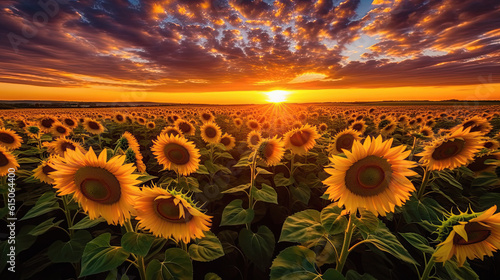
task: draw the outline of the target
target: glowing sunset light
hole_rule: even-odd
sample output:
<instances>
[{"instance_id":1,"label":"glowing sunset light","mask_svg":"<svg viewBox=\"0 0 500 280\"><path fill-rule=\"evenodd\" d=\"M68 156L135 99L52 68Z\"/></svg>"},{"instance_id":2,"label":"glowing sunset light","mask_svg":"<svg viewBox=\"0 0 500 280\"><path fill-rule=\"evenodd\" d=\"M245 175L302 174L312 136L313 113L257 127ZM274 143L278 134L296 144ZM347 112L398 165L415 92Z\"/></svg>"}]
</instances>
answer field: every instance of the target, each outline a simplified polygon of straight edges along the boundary
<instances>
[{"instance_id":1,"label":"glowing sunset light","mask_svg":"<svg viewBox=\"0 0 500 280\"><path fill-rule=\"evenodd\" d=\"M282 90L275 90L271 91L266 93L266 94L268 97L268 102L276 103L280 103L286 101L286 97L290 94L290 92Z\"/></svg>"}]
</instances>

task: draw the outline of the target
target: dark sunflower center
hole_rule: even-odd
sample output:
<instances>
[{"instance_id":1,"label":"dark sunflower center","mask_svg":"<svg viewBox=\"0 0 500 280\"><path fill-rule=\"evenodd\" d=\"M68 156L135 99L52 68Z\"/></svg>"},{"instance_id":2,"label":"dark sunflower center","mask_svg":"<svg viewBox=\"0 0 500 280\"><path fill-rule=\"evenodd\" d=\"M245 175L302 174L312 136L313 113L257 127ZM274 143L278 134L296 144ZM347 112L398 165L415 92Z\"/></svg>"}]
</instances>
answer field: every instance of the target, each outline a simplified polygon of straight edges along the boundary
<instances>
[{"instance_id":1,"label":"dark sunflower center","mask_svg":"<svg viewBox=\"0 0 500 280\"><path fill-rule=\"evenodd\" d=\"M182 165L187 164L190 160L190 156L189 152L184 146L174 143L170 143L166 145L165 144L164 151L165 157L171 162L178 165Z\"/></svg>"},{"instance_id":2,"label":"dark sunflower center","mask_svg":"<svg viewBox=\"0 0 500 280\"><path fill-rule=\"evenodd\" d=\"M148 126L150 128L154 128L155 124L154 126L154 123L149 123Z\"/></svg>"},{"instance_id":3,"label":"dark sunflower center","mask_svg":"<svg viewBox=\"0 0 500 280\"><path fill-rule=\"evenodd\" d=\"M456 233L453 239L453 243L459 245L468 245L478 243L483 241L487 239L491 234L491 229L476 222L472 222L465 225L465 230L467 234L468 240L469 241L467 241L459 235L457 234Z\"/></svg>"},{"instance_id":4,"label":"dark sunflower center","mask_svg":"<svg viewBox=\"0 0 500 280\"><path fill-rule=\"evenodd\" d=\"M459 154L463 149L465 145L465 141L461 139L456 139L448 141L447 141L441 144L440 146L436 148L432 154L432 158L436 160L442 160L446 159L451 158Z\"/></svg>"},{"instance_id":5,"label":"dark sunflower center","mask_svg":"<svg viewBox=\"0 0 500 280\"><path fill-rule=\"evenodd\" d=\"M421 131L422 135L427 137L428 136L430 135L429 131L425 130Z\"/></svg>"},{"instance_id":6,"label":"dark sunflower center","mask_svg":"<svg viewBox=\"0 0 500 280\"><path fill-rule=\"evenodd\" d=\"M58 133L62 133L62 134L67 132L67 129L66 128L62 126L58 126L56 129L56 130Z\"/></svg>"},{"instance_id":7,"label":"dark sunflower center","mask_svg":"<svg viewBox=\"0 0 500 280\"><path fill-rule=\"evenodd\" d=\"M307 143L309 141L311 134L307 131L299 131L295 133L290 137L290 141L292 145L300 147Z\"/></svg>"},{"instance_id":8,"label":"dark sunflower center","mask_svg":"<svg viewBox=\"0 0 500 280\"><path fill-rule=\"evenodd\" d=\"M98 123L93 121L89 121L88 124L89 127L94 130L99 130L100 128L100 127Z\"/></svg>"},{"instance_id":9,"label":"dark sunflower center","mask_svg":"<svg viewBox=\"0 0 500 280\"><path fill-rule=\"evenodd\" d=\"M8 158L7 158L3 152L0 152L0 167L6 166L9 162Z\"/></svg>"},{"instance_id":10,"label":"dark sunflower center","mask_svg":"<svg viewBox=\"0 0 500 280\"><path fill-rule=\"evenodd\" d=\"M0 142L7 143L5 144L10 144L14 143L15 139L12 135L8 133L3 132L1 133L0 134Z\"/></svg>"},{"instance_id":11,"label":"dark sunflower center","mask_svg":"<svg viewBox=\"0 0 500 280\"><path fill-rule=\"evenodd\" d=\"M493 148L493 142L486 142L484 145L485 148L490 149L492 146Z\"/></svg>"},{"instance_id":12,"label":"dark sunflower center","mask_svg":"<svg viewBox=\"0 0 500 280\"><path fill-rule=\"evenodd\" d=\"M166 199L159 199L155 200L154 205L154 209L157 214L162 218L170 222L175 223L186 223L190 221L193 217L185 207L180 202L176 205L173 198ZM180 218L180 207L183 207L184 216Z\"/></svg>"},{"instance_id":13,"label":"dark sunflower center","mask_svg":"<svg viewBox=\"0 0 500 280\"><path fill-rule=\"evenodd\" d=\"M75 122L71 119L65 119L64 121L67 125L71 126L75 125Z\"/></svg>"},{"instance_id":14,"label":"dark sunflower center","mask_svg":"<svg viewBox=\"0 0 500 280\"><path fill-rule=\"evenodd\" d=\"M257 135L253 135L250 139L250 143L253 145L257 145L260 140L260 137Z\"/></svg>"},{"instance_id":15,"label":"dark sunflower center","mask_svg":"<svg viewBox=\"0 0 500 280\"><path fill-rule=\"evenodd\" d=\"M480 125L477 125L473 126L470 130L470 132L475 132L480 131L482 130L482 126Z\"/></svg>"},{"instance_id":16,"label":"dark sunflower center","mask_svg":"<svg viewBox=\"0 0 500 280\"><path fill-rule=\"evenodd\" d=\"M231 144L231 140L227 137L223 137L221 140L221 143L225 146L229 146Z\"/></svg>"},{"instance_id":17,"label":"dark sunflower center","mask_svg":"<svg viewBox=\"0 0 500 280\"><path fill-rule=\"evenodd\" d=\"M202 116L203 119L207 121L211 119L211 115L207 113L203 113Z\"/></svg>"},{"instance_id":18,"label":"dark sunflower center","mask_svg":"<svg viewBox=\"0 0 500 280\"><path fill-rule=\"evenodd\" d=\"M122 115L118 115L117 114L116 119L121 122L122 120L123 122L123 118L124 119Z\"/></svg>"},{"instance_id":19,"label":"dark sunflower center","mask_svg":"<svg viewBox=\"0 0 500 280\"><path fill-rule=\"evenodd\" d=\"M274 150L274 145L268 142L269 143L266 143L265 147L263 153L264 151L264 156L268 159L273 155L275 148Z\"/></svg>"},{"instance_id":20,"label":"dark sunflower center","mask_svg":"<svg viewBox=\"0 0 500 280\"><path fill-rule=\"evenodd\" d=\"M351 150L354 140L354 136L350 134L347 134L340 136L338 140L337 138L336 147L337 151L342 151L342 149Z\"/></svg>"},{"instance_id":21,"label":"dark sunflower center","mask_svg":"<svg viewBox=\"0 0 500 280\"><path fill-rule=\"evenodd\" d=\"M389 131L393 129L394 125L390 124L392 125L387 125L384 129L385 131Z\"/></svg>"},{"instance_id":22,"label":"dark sunflower center","mask_svg":"<svg viewBox=\"0 0 500 280\"><path fill-rule=\"evenodd\" d=\"M74 150L77 148L71 143L69 142L63 142L61 145L61 149L64 153L67 149Z\"/></svg>"},{"instance_id":23,"label":"dark sunflower center","mask_svg":"<svg viewBox=\"0 0 500 280\"><path fill-rule=\"evenodd\" d=\"M179 129L184 133L189 133L191 131L191 127L188 123L184 122L183 122L179 124Z\"/></svg>"},{"instance_id":24,"label":"dark sunflower center","mask_svg":"<svg viewBox=\"0 0 500 280\"><path fill-rule=\"evenodd\" d=\"M353 129L357 131L361 131L363 126L361 125L363 124L356 123L358 124L354 124L352 127Z\"/></svg>"},{"instance_id":25,"label":"dark sunflower center","mask_svg":"<svg viewBox=\"0 0 500 280\"><path fill-rule=\"evenodd\" d=\"M45 175L50 175L48 174L54 171L56 171L56 170L47 164L48 165L43 166L42 171Z\"/></svg>"},{"instance_id":26,"label":"dark sunflower center","mask_svg":"<svg viewBox=\"0 0 500 280\"><path fill-rule=\"evenodd\" d=\"M19 128L23 128L26 127L26 123L25 122L21 120L22 121L18 121L18 126Z\"/></svg>"},{"instance_id":27,"label":"dark sunflower center","mask_svg":"<svg viewBox=\"0 0 500 280\"><path fill-rule=\"evenodd\" d=\"M41 125L45 127L46 128L51 128L53 123L56 122L52 119L44 119L41 121Z\"/></svg>"},{"instance_id":28,"label":"dark sunflower center","mask_svg":"<svg viewBox=\"0 0 500 280\"><path fill-rule=\"evenodd\" d=\"M205 133L208 138L212 138L216 137L217 133L217 130L215 128L211 127L207 127L205 130Z\"/></svg>"},{"instance_id":29,"label":"dark sunflower center","mask_svg":"<svg viewBox=\"0 0 500 280\"><path fill-rule=\"evenodd\" d=\"M362 196L374 196L384 191L388 188L392 170L391 166L386 159L373 155L362 159L353 164L346 172L345 181L346 187L355 194Z\"/></svg>"},{"instance_id":30,"label":"dark sunflower center","mask_svg":"<svg viewBox=\"0 0 500 280\"><path fill-rule=\"evenodd\" d=\"M121 189L119 181L112 173L105 169L98 167L85 166L79 169L78 170L75 175L75 184L79 187L81 192L87 199L104 204L113 204L119 201L121 196Z\"/></svg>"},{"instance_id":31,"label":"dark sunflower center","mask_svg":"<svg viewBox=\"0 0 500 280\"><path fill-rule=\"evenodd\" d=\"M255 122L251 122L250 125L251 128L254 129L258 127L258 124Z\"/></svg>"},{"instance_id":32,"label":"dark sunflower center","mask_svg":"<svg viewBox=\"0 0 500 280\"><path fill-rule=\"evenodd\" d=\"M483 171L484 170L492 166L490 165L486 165L485 162L486 160L491 159L495 159L497 158L493 155L483 155L485 156L481 156L474 159L474 161L467 166L469 169L475 172Z\"/></svg>"}]
</instances>

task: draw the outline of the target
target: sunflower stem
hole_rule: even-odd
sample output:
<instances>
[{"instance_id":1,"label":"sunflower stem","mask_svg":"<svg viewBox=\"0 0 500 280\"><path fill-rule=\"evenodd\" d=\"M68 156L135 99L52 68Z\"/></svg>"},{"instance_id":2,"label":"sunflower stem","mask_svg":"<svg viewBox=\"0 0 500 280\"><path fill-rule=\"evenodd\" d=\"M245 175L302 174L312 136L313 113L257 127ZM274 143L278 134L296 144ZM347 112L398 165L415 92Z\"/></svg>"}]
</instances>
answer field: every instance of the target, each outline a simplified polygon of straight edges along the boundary
<instances>
[{"instance_id":1,"label":"sunflower stem","mask_svg":"<svg viewBox=\"0 0 500 280\"><path fill-rule=\"evenodd\" d=\"M416 137L412 137L414 138L413 141L413 142L410 155L408 160L411 161L413 160L413 158L417 142L417 138Z\"/></svg>"},{"instance_id":2,"label":"sunflower stem","mask_svg":"<svg viewBox=\"0 0 500 280\"><path fill-rule=\"evenodd\" d=\"M424 271L420 279L423 280L427 280L429 277L431 271L434 266L435 262L435 258L433 257L431 257L427 263Z\"/></svg>"},{"instance_id":3,"label":"sunflower stem","mask_svg":"<svg viewBox=\"0 0 500 280\"><path fill-rule=\"evenodd\" d=\"M100 150L102 150L102 143L101 136L102 135L98 134L98 138Z\"/></svg>"},{"instance_id":4,"label":"sunflower stem","mask_svg":"<svg viewBox=\"0 0 500 280\"><path fill-rule=\"evenodd\" d=\"M424 173L423 180L422 178L422 183L418 191L417 197L418 201L419 199L420 201L423 196L425 191L425 189L428 183L430 175L431 172L427 169L429 168L425 168Z\"/></svg>"},{"instance_id":5,"label":"sunflower stem","mask_svg":"<svg viewBox=\"0 0 500 280\"><path fill-rule=\"evenodd\" d=\"M355 213L351 213L349 217L348 226L345 232L343 244L342 249L340 256L340 257L337 263L336 270L340 273L342 273L343 268L347 259L347 257L349 253L349 248L354 230L353 217L357 213L353 212Z\"/></svg>"},{"instance_id":6,"label":"sunflower stem","mask_svg":"<svg viewBox=\"0 0 500 280\"><path fill-rule=\"evenodd\" d=\"M141 280L146 280L146 269L144 259L144 257L140 256L139 256L137 261L138 265L138 268L140 275Z\"/></svg>"},{"instance_id":7,"label":"sunflower stem","mask_svg":"<svg viewBox=\"0 0 500 280\"><path fill-rule=\"evenodd\" d=\"M257 157L257 151L255 151L254 154L251 164L251 185L249 191L249 209L253 209L253 200L252 189L254 188L254 184L256 176L255 174ZM246 224L246 228L249 229L250 229L251 221L250 222Z\"/></svg>"},{"instance_id":8,"label":"sunflower stem","mask_svg":"<svg viewBox=\"0 0 500 280\"><path fill-rule=\"evenodd\" d=\"M64 211L68 226L69 234L70 238L73 238L74 232L74 230L73 229L69 229L73 226L73 220L72 220L70 211L69 207L69 203L66 196L62 196L63 205L64 207Z\"/></svg>"},{"instance_id":9,"label":"sunflower stem","mask_svg":"<svg viewBox=\"0 0 500 280\"><path fill-rule=\"evenodd\" d=\"M124 224L125 228L127 232L135 232L134 230L130 219L128 219Z\"/></svg>"}]
</instances>

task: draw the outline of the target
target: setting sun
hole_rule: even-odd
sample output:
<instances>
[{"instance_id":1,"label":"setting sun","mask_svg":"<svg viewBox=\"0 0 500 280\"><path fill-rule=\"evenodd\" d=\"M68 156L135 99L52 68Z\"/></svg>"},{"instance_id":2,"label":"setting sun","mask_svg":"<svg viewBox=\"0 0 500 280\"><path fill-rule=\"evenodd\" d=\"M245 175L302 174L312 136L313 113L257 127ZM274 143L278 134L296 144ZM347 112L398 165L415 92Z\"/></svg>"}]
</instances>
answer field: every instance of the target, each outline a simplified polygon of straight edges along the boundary
<instances>
[{"instance_id":1,"label":"setting sun","mask_svg":"<svg viewBox=\"0 0 500 280\"><path fill-rule=\"evenodd\" d=\"M290 94L290 92L282 90L275 90L271 91L266 93L266 94L268 97L268 102L276 103L280 103L286 101L286 97Z\"/></svg>"}]
</instances>

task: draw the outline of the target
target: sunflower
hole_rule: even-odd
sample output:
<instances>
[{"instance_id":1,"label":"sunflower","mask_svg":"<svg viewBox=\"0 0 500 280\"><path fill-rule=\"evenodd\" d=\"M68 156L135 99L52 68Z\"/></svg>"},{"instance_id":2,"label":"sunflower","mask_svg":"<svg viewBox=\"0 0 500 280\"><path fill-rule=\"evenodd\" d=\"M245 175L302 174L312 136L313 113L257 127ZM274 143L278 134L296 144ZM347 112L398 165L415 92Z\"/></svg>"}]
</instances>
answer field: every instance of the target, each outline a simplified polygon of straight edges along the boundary
<instances>
[{"instance_id":1,"label":"sunflower","mask_svg":"<svg viewBox=\"0 0 500 280\"><path fill-rule=\"evenodd\" d=\"M151 149L159 164L163 164L164 169L173 170L182 175L186 176L194 172L198 169L200 160L200 154L194 143L189 141L183 137L163 134L160 134L157 139L153 141L153 146Z\"/></svg>"},{"instance_id":2,"label":"sunflower","mask_svg":"<svg viewBox=\"0 0 500 280\"><path fill-rule=\"evenodd\" d=\"M239 118L235 118L233 121L235 126L238 127L240 127L242 125L243 121Z\"/></svg>"},{"instance_id":3,"label":"sunflower","mask_svg":"<svg viewBox=\"0 0 500 280\"><path fill-rule=\"evenodd\" d=\"M215 119L214 115L212 113L208 112L205 112L201 114L201 118L202 122L213 122Z\"/></svg>"},{"instance_id":4,"label":"sunflower","mask_svg":"<svg viewBox=\"0 0 500 280\"><path fill-rule=\"evenodd\" d=\"M116 113L118 114L115 114L113 118L114 122L121 124L126 122L126 119L124 115L120 113Z\"/></svg>"},{"instance_id":5,"label":"sunflower","mask_svg":"<svg viewBox=\"0 0 500 280\"><path fill-rule=\"evenodd\" d=\"M475 156L473 161L468 164L467 167L468 168L473 171L477 174L484 172L494 172L498 164L486 164L485 161L488 160L495 160L499 161L500 159L500 153L493 153L489 152L489 153L480 154Z\"/></svg>"},{"instance_id":6,"label":"sunflower","mask_svg":"<svg viewBox=\"0 0 500 280\"><path fill-rule=\"evenodd\" d=\"M71 131L68 127L64 126L63 124L58 122L53 125L51 133L55 136L58 137L65 137L70 135Z\"/></svg>"},{"instance_id":7,"label":"sunflower","mask_svg":"<svg viewBox=\"0 0 500 280\"><path fill-rule=\"evenodd\" d=\"M280 162L284 154L284 145L282 141L276 136L270 139L265 139L260 142L257 151L258 155L265 161L268 166L274 166Z\"/></svg>"},{"instance_id":8,"label":"sunflower","mask_svg":"<svg viewBox=\"0 0 500 280\"><path fill-rule=\"evenodd\" d=\"M114 225L118 224L123 225L123 222L130 219L130 211L132 211L134 202L139 193L139 188L134 186L141 182L137 180L138 175L133 174L135 169L132 164L124 164L125 156L112 157L108 162L106 150L102 150L98 158L91 147L85 154L78 150L68 150L63 158L55 158L52 165L56 167L56 171L51 172L49 176L54 180L54 186L59 196L72 194L73 199L80 204L84 211L88 214L90 219L96 219L102 216L108 223Z\"/></svg>"},{"instance_id":9,"label":"sunflower","mask_svg":"<svg viewBox=\"0 0 500 280\"><path fill-rule=\"evenodd\" d=\"M13 130L4 128L0 128L0 146L1 146L8 149L16 149L20 147L21 147L23 141L21 137L14 132Z\"/></svg>"},{"instance_id":10,"label":"sunflower","mask_svg":"<svg viewBox=\"0 0 500 280\"><path fill-rule=\"evenodd\" d=\"M324 169L331 176L322 182L329 187L325 192L333 202L338 200L340 206L345 205L346 211L353 212L360 208L365 208L375 214L385 215L394 211L395 206L401 206L408 200L415 188L407 176L417 175L410 169L416 165L414 162L405 160L409 155L411 151L405 151L405 145L391 148L393 138L383 142L381 135L374 140L370 135L362 145L360 141L354 141L351 152L345 151L346 158L339 156L331 157L332 167Z\"/></svg>"},{"instance_id":11,"label":"sunflower","mask_svg":"<svg viewBox=\"0 0 500 280\"><path fill-rule=\"evenodd\" d=\"M262 137L260 133L256 131L253 130L248 134L247 139L247 145L252 148L257 146L262 139Z\"/></svg>"},{"instance_id":12,"label":"sunflower","mask_svg":"<svg viewBox=\"0 0 500 280\"><path fill-rule=\"evenodd\" d=\"M5 147L0 146L0 177L8 174L10 169L13 168L16 170L20 167L17 161L13 155L4 148Z\"/></svg>"},{"instance_id":13,"label":"sunflower","mask_svg":"<svg viewBox=\"0 0 500 280\"><path fill-rule=\"evenodd\" d=\"M434 255L436 262L446 262L455 256L460 267L464 264L466 259L473 259L478 258L482 260L484 256L493 256L493 252L498 251L500 247L500 213L495 214L497 207L496 205L481 213L474 213L470 214L464 213L460 215L453 215L446 221L442 225L439 230L441 240L444 239L443 235L449 232L445 240L438 245Z\"/></svg>"},{"instance_id":14,"label":"sunflower","mask_svg":"<svg viewBox=\"0 0 500 280\"><path fill-rule=\"evenodd\" d=\"M490 132L492 128L492 127L488 120L480 117L473 117L466 120L459 126L455 129L458 129L462 127L465 128L469 128L470 126L470 131L473 132L479 132L484 135Z\"/></svg>"},{"instance_id":15,"label":"sunflower","mask_svg":"<svg viewBox=\"0 0 500 280\"><path fill-rule=\"evenodd\" d=\"M432 138L434 135L434 133L431 127L425 126L424 126L419 129L419 135L420 133L423 137L428 138Z\"/></svg>"},{"instance_id":16,"label":"sunflower","mask_svg":"<svg viewBox=\"0 0 500 280\"><path fill-rule=\"evenodd\" d=\"M429 145L425 147L422 153L416 154L423 157L419 160L430 168L430 170L435 170L439 171L447 168L454 169L464 165L471 161L475 153L482 149L482 142L479 137L481 132L470 132L470 128L455 130L451 135L440 138L434 141Z\"/></svg>"},{"instance_id":17,"label":"sunflower","mask_svg":"<svg viewBox=\"0 0 500 280\"><path fill-rule=\"evenodd\" d=\"M230 150L234 148L235 146L235 139L232 135L225 133L223 134L220 140L220 141L224 146L226 150Z\"/></svg>"},{"instance_id":18,"label":"sunflower","mask_svg":"<svg viewBox=\"0 0 500 280\"><path fill-rule=\"evenodd\" d=\"M104 126L100 123L99 122L89 118L86 118L84 121L83 125L85 129L89 132L93 134L100 134L104 132L105 130Z\"/></svg>"},{"instance_id":19,"label":"sunflower","mask_svg":"<svg viewBox=\"0 0 500 280\"><path fill-rule=\"evenodd\" d=\"M327 131L328 127L329 126L325 123L321 123L318 128L320 132L325 133Z\"/></svg>"},{"instance_id":20,"label":"sunflower","mask_svg":"<svg viewBox=\"0 0 500 280\"><path fill-rule=\"evenodd\" d=\"M499 141L492 139L488 139L490 140L485 140L483 144L483 147L489 150L493 150L491 151L497 150L500 146L500 145Z\"/></svg>"},{"instance_id":21,"label":"sunflower","mask_svg":"<svg viewBox=\"0 0 500 280\"><path fill-rule=\"evenodd\" d=\"M360 133L358 134L363 134L365 131L367 127L365 121L361 120L360 121L356 121L351 124L350 128L358 132Z\"/></svg>"},{"instance_id":22,"label":"sunflower","mask_svg":"<svg viewBox=\"0 0 500 280\"><path fill-rule=\"evenodd\" d=\"M50 133L52 128L53 124L57 122L57 121L55 118L51 117L45 117L41 119L40 118L39 125L42 131L46 133Z\"/></svg>"},{"instance_id":23,"label":"sunflower","mask_svg":"<svg viewBox=\"0 0 500 280\"><path fill-rule=\"evenodd\" d=\"M64 117L62 121L63 125L64 125L69 128L74 128L78 126L78 122L74 119L69 117Z\"/></svg>"},{"instance_id":24,"label":"sunflower","mask_svg":"<svg viewBox=\"0 0 500 280\"><path fill-rule=\"evenodd\" d=\"M195 133L195 127L189 122L185 120L181 119L177 119L174 124L174 126L182 132L182 134L187 135L194 135Z\"/></svg>"},{"instance_id":25,"label":"sunflower","mask_svg":"<svg viewBox=\"0 0 500 280\"><path fill-rule=\"evenodd\" d=\"M174 136L178 136L176 135L182 136L182 132L177 128L172 126L168 126L164 128L163 129L160 134L166 134L168 136L172 135Z\"/></svg>"},{"instance_id":26,"label":"sunflower","mask_svg":"<svg viewBox=\"0 0 500 280\"><path fill-rule=\"evenodd\" d=\"M334 136L333 143L329 145L329 153L334 155L338 154L343 153L343 150L351 151L352 146L355 140L359 141L361 140L360 133L352 128L348 129L346 129L338 133Z\"/></svg>"},{"instance_id":27,"label":"sunflower","mask_svg":"<svg viewBox=\"0 0 500 280\"><path fill-rule=\"evenodd\" d=\"M259 122L253 119L249 120L248 120L246 124L247 124L247 126L250 130L254 130L257 131L261 129L260 124Z\"/></svg>"},{"instance_id":28,"label":"sunflower","mask_svg":"<svg viewBox=\"0 0 500 280\"><path fill-rule=\"evenodd\" d=\"M41 129L38 126L30 125L26 128L26 132L28 136L28 137L37 139L40 138Z\"/></svg>"},{"instance_id":29,"label":"sunflower","mask_svg":"<svg viewBox=\"0 0 500 280\"><path fill-rule=\"evenodd\" d=\"M211 144L210 143L214 144L219 143L222 133L220 127L216 124L212 122L206 122L206 123L202 125L200 129L201 131L201 136L204 142Z\"/></svg>"},{"instance_id":30,"label":"sunflower","mask_svg":"<svg viewBox=\"0 0 500 280\"><path fill-rule=\"evenodd\" d=\"M135 200L134 207L137 214L137 218L139 227L149 230L154 236L166 238L167 239L172 238L177 241L182 241L187 244L193 239L205 237L204 231L210 231L211 221L212 217L203 213L189 197L184 194L175 191L159 188L155 186L151 188L143 186L140 197Z\"/></svg>"},{"instance_id":31,"label":"sunflower","mask_svg":"<svg viewBox=\"0 0 500 280\"><path fill-rule=\"evenodd\" d=\"M52 156L47 159L43 161L42 162L38 167L33 170L34 173L33 176L40 181L49 184L53 184L54 180L53 179L49 177L50 173L56 170L53 165L53 162L56 156Z\"/></svg>"},{"instance_id":32,"label":"sunflower","mask_svg":"<svg viewBox=\"0 0 500 280\"><path fill-rule=\"evenodd\" d=\"M311 127L310 125L306 124L299 128L291 130L284 135L284 142L285 148L293 150L291 151L297 154L302 155L306 154L309 150L313 148L316 143L316 140L321 136L317 132L315 127Z\"/></svg>"},{"instance_id":33,"label":"sunflower","mask_svg":"<svg viewBox=\"0 0 500 280\"><path fill-rule=\"evenodd\" d=\"M153 121L149 121L151 122L146 123L146 127L149 129L154 129L156 125Z\"/></svg>"},{"instance_id":34,"label":"sunflower","mask_svg":"<svg viewBox=\"0 0 500 280\"><path fill-rule=\"evenodd\" d=\"M126 158L126 162L132 163L136 165L138 171L142 173L146 172L146 167L143 162L143 157L140 151L140 146L138 142L134 136L130 132L125 131L121 138L116 142L116 147L122 149L120 150L125 151Z\"/></svg>"},{"instance_id":35,"label":"sunflower","mask_svg":"<svg viewBox=\"0 0 500 280\"><path fill-rule=\"evenodd\" d=\"M57 155L63 157L65 152L69 150L78 150L82 152L84 152L84 150L82 146L78 143L69 139L63 138L65 137L61 137L51 142L44 142L43 145L47 147L47 149L50 154Z\"/></svg>"}]
</instances>

